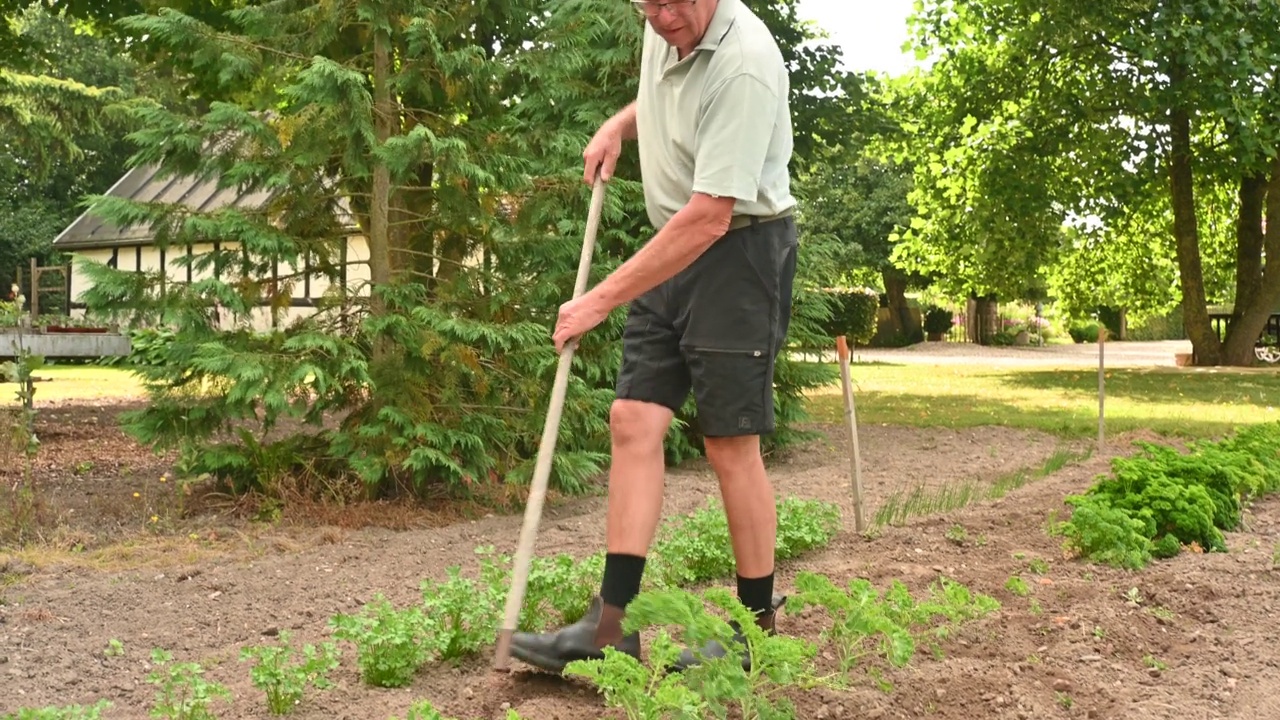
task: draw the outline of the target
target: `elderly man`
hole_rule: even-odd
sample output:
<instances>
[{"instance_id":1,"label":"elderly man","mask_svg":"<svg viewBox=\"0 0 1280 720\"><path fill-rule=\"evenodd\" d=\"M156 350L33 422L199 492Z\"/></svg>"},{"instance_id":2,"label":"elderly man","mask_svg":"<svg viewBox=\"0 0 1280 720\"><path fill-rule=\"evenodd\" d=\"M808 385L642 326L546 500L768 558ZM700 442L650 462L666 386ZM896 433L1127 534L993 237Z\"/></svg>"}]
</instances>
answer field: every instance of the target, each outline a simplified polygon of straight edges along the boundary
<instances>
[{"instance_id":1,"label":"elderly man","mask_svg":"<svg viewBox=\"0 0 1280 720\"><path fill-rule=\"evenodd\" d=\"M768 27L739 0L631 0L647 20L637 101L604 123L584 151L586 182L610 178L625 139L637 139L648 215L658 232L641 250L596 287L561 307L553 338L557 349L598 325L614 307L631 303L623 339L623 358L610 418L612 448L607 517L607 555L601 591L583 620L550 634L515 634L511 654L534 666L558 673L570 661L600 657L606 645L639 657L639 637L622 633L621 622L626 606L639 592L646 559L661 516L664 476L663 438L675 415L692 389L709 462L717 475L736 557L738 597L768 633L774 630L773 574L776 531L776 501L761 458L759 436L774 431L773 366L787 334L797 247L788 165L792 152L788 70ZM680 668L696 663L696 655L686 650ZM721 654L725 648L714 644L702 653Z\"/></svg>"}]
</instances>

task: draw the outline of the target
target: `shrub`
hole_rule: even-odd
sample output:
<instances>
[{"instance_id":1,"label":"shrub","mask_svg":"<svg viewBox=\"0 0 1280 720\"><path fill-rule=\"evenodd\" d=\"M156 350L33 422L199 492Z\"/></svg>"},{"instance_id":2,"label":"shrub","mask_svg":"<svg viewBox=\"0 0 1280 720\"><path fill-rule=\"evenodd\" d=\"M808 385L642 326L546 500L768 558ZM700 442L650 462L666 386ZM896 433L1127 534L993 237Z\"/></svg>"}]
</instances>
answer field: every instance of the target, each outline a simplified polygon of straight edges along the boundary
<instances>
[{"instance_id":1,"label":"shrub","mask_svg":"<svg viewBox=\"0 0 1280 720\"><path fill-rule=\"evenodd\" d=\"M851 346L867 346L875 336L879 306L879 295L870 289L860 289L843 289L827 290L833 298L830 318L823 326L830 338L845 335Z\"/></svg>"},{"instance_id":2,"label":"shrub","mask_svg":"<svg viewBox=\"0 0 1280 720\"><path fill-rule=\"evenodd\" d=\"M1072 339L1076 343L1096 343L1098 339L1100 326L1098 322L1078 323L1071 324L1068 331Z\"/></svg>"},{"instance_id":3,"label":"shrub","mask_svg":"<svg viewBox=\"0 0 1280 720\"><path fill-rule=\"evenodd\" d=\"M1058 525L1055 531L1067 538L1067 545L1088 560L1134 569L1144 566L1152 557L1165 558L1177 555L1183 546L1196 546L1206 551L1226 552L1227 548L1223 533L1240 527L1244 505L1255 497L1280 489L1280 422L1250 427L1232 438L1219 442L1197 442L1186 455L1169 447L1145 443L1139 456L1114 459L1112 476L1102 478L1084 494L1067 497L1066 502L1075 508L1071 520Z\"/></svg>"},{"instance_id":4,"label":"shrub","mask_svg":"<svg viewBox=\"0 0 1280 720\"><path fill-rule=\"evenodd\" d=\"M924 316L924 331L931 334L944 334L950 331L953 325L954 317L953 312L947 309L935 306L931 306L927 310Z\"/></svg>"},{"instance_id":5,"label":"shrub","mask_svg":"<svg viewBox=\"0 0 1280 720\"><path fill-rule=\"evenodd\" d=\"M1181 307L1176 307L1162 315L1151 316L1129 325L1127 329L1127 338L1134 341L1148 341L1183 340L1187 339Z\"/></svg>"}]
</instances>

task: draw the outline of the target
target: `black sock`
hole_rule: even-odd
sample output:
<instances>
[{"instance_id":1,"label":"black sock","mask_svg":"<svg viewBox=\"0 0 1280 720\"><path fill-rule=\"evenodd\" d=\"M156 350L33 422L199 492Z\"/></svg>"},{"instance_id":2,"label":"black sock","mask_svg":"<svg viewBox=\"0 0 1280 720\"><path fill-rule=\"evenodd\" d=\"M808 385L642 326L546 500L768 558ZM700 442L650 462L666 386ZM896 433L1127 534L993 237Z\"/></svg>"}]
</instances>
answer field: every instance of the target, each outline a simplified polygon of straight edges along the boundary
<instances>
[{"instance_id":1,"label":"black sock","mask_svg":"<svg viewBox=\"0 0 1280 720\"><path fill-rule=\"evenodd\" d=\"M747 578L737 575L738 595L739 599L742 604L757 615L764 615L772 611L772 600L774 581L774 572L760 578Z\"/></svg>"},{"instance_id":2,"label":"black sock","mask_svg":"<svg viewBox=\"0 0 1280 720\"><path fill-rule=\"evenodd\" d=\"M624 554L606 553L601 593L604 602L615 607L624 608L639 592L646 561L646 557Z\"/></svg>"}]
</instances>

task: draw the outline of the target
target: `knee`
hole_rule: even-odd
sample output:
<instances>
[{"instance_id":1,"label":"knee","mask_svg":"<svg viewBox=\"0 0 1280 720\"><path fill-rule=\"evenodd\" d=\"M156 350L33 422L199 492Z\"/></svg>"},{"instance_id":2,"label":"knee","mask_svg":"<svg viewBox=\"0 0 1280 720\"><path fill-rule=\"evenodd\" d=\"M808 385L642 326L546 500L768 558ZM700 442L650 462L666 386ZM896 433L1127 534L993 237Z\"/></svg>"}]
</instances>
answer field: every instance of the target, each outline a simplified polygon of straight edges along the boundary
<instances>
[{"instance_id":1,"label":"knee","mask_svg":"<svg viewBox=\"0 0 1280 720\"><path fill-rule=\"evenodd\" d=\"M734 437L708 437L704 439L707 458L712 467L720 477L734 476L762 464L758 435Z\"/></svg>"},{"instance_id":2,"label":"knee","mask_svg":"<svg viewBox=\"0 0 1280 720\"><path fill-rule=\"evenodd\" d=\"M646 448L656 446L660 447L673 416L669 409L655 404L628 400L615 400L610 409L610 430L613 443L616 447L629 447Z\"/></svg>"}]
</instances>

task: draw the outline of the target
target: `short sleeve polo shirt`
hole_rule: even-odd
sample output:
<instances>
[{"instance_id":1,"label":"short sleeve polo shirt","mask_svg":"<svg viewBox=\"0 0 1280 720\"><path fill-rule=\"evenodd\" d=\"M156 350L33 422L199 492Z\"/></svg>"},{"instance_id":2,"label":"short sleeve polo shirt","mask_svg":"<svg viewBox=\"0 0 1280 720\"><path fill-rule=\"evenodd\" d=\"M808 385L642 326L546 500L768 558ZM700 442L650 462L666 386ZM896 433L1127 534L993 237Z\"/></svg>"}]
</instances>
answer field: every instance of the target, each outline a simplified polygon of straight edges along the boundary
<instances>
[{"instance_id":1,"label":"short sleeve polo shirt","mask_svg":"<svg viewBox=\"0 0 1280 720\"><path fill-rule=\"evenodd\" d=\"M680 61L676 48L669 46L646 22L637 105L638 146L648 215L655 228L662 228L696 193L735 198L734 215L772 216L794 207L788 168L793 146L789 99L789 77L781 52L766 25L739 0L720 0L703 40L690 55Z\"/></svg>"}]
</instances>

